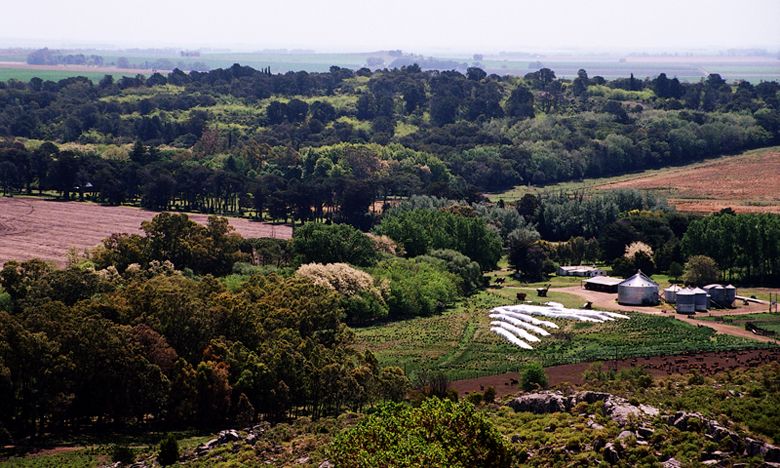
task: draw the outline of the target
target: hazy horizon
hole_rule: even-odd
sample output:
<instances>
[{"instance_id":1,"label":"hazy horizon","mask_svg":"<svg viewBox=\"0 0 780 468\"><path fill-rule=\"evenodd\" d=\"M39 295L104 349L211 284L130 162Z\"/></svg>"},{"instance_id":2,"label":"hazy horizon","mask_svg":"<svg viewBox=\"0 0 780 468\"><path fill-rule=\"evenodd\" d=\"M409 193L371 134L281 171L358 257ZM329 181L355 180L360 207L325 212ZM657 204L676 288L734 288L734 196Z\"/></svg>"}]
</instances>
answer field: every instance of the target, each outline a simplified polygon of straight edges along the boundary
<instances>
[{"instance_id":1,"label":"hazy horizon","mask_svg":"<svg viewBox=\"0 0 780 468\"><path fill-rule=\"evenodd\" d=\"M42 0L34 4L13 4L6 7L0 35L0 47L181 48L209 48L239 51L286 48L310 49L319 52L364 52L374 50L401 49L417 53L493 53L501 51L551 52L556 51L605 52L675 52L699 50L710 52L729 49L760 48L776 51L780 46L780 2L772 0L744 0L737 12L729 1L686 1L658 0L640 10L618 0L608 0L593 4L563 0L552 6L488 0L473 4L462 0L418 2L399 0L389 4L376 0L335 0L328 3L300 0L266 6L239 0L224 0L217 5L203 0L157 2L149 0L137 0L131 9L123 9L120 14L113 5L95 0L76 0L66 3L53 0Z\"/></svg>"}]
</instances>

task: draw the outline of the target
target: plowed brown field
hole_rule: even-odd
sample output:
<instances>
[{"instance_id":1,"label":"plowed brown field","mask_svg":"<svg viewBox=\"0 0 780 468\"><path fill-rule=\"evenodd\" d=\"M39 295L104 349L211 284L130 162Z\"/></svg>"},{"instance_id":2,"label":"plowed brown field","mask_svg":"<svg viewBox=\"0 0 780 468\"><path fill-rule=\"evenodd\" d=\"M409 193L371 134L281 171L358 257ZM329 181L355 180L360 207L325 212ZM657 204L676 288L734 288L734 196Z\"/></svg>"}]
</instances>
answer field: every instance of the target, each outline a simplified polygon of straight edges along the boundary
<instances>
[{"instance_id":1,"label":"plowed brown field","mask_svg":"<svg viewBox=\"0 0 780 468\"><path fill-rule=\"evenodd\" d=\"M38 258L64 266L69 248L83 250L97 245L112 233L140 233L140 223L153 217L158 213L131 207L106 207L91 203L63 202L18 197L14 198L0 198L0 265L9 260L22 260ZM289 239L293 233L291 227L251 221L240 218L229 218L231 224L243 237L269 237ZM208 216L199 214L188 214L194 221L205 224Z\"/></svg>"},{"instance_id":2,"label":"plowed brown field","mask_svg":"<svg viewBox=\"0 0 780 468\"><path fill-rule=\"evenodd\" d=\"M780 213L780 152L774 149L770 151L758 151L679 168L675 168L599 185L597 189L631 188L656 191L667 196L670 202L680 211L708 213L730 207L737 212L765 212Z\"/></svg>"}]
</instances>

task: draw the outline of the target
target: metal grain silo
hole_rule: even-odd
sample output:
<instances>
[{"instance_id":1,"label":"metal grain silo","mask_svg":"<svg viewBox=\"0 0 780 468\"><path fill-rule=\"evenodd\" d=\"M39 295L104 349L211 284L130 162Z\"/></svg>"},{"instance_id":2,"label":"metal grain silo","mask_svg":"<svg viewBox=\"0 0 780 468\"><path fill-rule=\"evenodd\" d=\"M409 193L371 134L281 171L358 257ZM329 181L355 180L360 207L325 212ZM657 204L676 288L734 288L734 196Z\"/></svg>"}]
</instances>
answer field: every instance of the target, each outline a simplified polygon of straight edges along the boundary
<instances>
[{"instance_id":1,"label":"metal grain silo","mask_svg":"<svg viewBox=\"0 0 780 468\"><path fill-rule=\"evenodd\" d=\"M637 305L646 306L657 305L659 302L659 289L658 284L645 275L640 270L636 274L625 280L618 285L618 303L624 305Z\"/></svg>"},{"instance_id":2,"label":"metal grain silo","mask_svg":"<svg viewBox=\"0 0 780 468\"><path fill-rule=\"evenodd\" d=\"M705 311L708 309L708 305L709 299L706 291L700 288L695 288L693 291L695 295L695 311Z\"/></svg>"},{"instance_id":3,"label":"metal grain silo","mask_svg":"<svg viewBox=\"0 0 780 468\"><path fill-rule=\"evenodd\" d=\"M722 285L718 284L710 284L703 288L709 295L711 305L718 307L725 307L726 303L726 290Z\"/></svg>"},{"instance_id":4,"label":"metal grain silo","mask_svg":"<svg viewBox=\"0 0 780 468\"><path fill-rule=\"evenodd\" d=\"M674 304L676 301L676 293L682 289L679 285L672 285L664 290L664 298L667 303Z\"/></svg>"},{"instance_id":5,"label":"metal grain silo","mask_svg":"<svg viewBox=\"0 0 780 468\"><path fill-rule=\"evenodd\" d=\"M724 288L725 302L724 306L731 307L736 299L736 289L733 285L729 284Z\"/></svg>"},{"instance_id":6,"label":"metal grain silo","mask_svg":"<svg viewBox=\"0 0 780 468\"><path fill-rule=\"evenodd\" d=\"M696 295L692 289L686 288L677 291L676 296L676 309L678 313L694 314L695 310L695 301Z\"/></svg>"}]
</instances>

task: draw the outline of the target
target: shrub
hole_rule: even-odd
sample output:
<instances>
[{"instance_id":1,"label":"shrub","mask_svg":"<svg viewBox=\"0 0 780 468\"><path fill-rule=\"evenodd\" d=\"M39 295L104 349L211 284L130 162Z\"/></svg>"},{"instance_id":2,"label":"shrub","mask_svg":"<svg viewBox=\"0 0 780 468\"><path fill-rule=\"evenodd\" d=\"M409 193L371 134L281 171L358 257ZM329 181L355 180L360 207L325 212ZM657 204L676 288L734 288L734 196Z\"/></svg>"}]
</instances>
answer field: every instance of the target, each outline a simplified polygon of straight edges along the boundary
<instances>
[{"instance_id":1,"label":"shrub","mask_svg":"<svg viewBox=\"0 0 780 468\"><path fill-rule=\"evenodd\" d=\"M520 373L521 383L522 388L527 391L542 389L547 387L548 381L544 368L538 363L531 363L524 366Z\"/></svg>"},{"instance_id":2,"label":"shrub","mask_svg":"<svg viewBox=\"0 0 780 468\"><path fill-rule=\"evenodd\" d=\"M496 395L496 391L494 387L490 386L488 386L483 395L483 400L487 403L491 403L495 402Z\"/></svg>"},{"instance_id":3,"label":"shrub","mask_svg":"<svg viewBox=\"0 0 780 468\"><path fill-rule=\"evenodd\" d=\"M168 434L161 442L157 459L160 464L164 466L171 465L177 462L179 458L179 449L177 441L173 434Z\"/></svg>"},{"instance_id":4,"label":"shrub","mask_svg":"<svg viewBox=\"0 0 780 468\"><path fill-rule=\"evenodd\" d=\"M111 460L114 462L119 462L123 464L129 464L133 463L135 457L133 451L128 447L124 445L113 445L111 448Z\"/></svg>"},{"instance_id":5,"label":"shrub","mask_svg":"<svg viewBox=\"0 0 780 468\"><path fill-rule=\"evenodd\" d=\"M322 264L313 263L300 266L295 274L311 280L316 284L338 292L342 297L343 305L347 315L347 321L351 323L363 323L387 316L388 312L388 307L379 288L374 285L374 278L369 274L343 263Z\"/></svg>"},{"instance_id":6,"label":"shrub","mask_svg":"<svg viewBox=\"0 0 780 468\"><path fill-rule=\"evenodd\" d=\"M480 393L469 393L466 397L466 401L476 406L478 406L482 403L483 399L483 395Z\"/></svg>"},{"instance_id":7,"label":"shrub","mask_svg":"<svg viewBox=\"0 0 780 468\"><path fill-rule=\"evenodd\" d=\"M507 467L513 464L512 452L508 444L488 419L468 403L457 404L451 401L432 398L425 401L417 408L395 404L386 404L379 407L376 413L365 418L354 427L343 432L337 436L328 451L329 459L337 466L360 467L387 466L474 466Z\"/></svg>"},{"instance_id":8,"label":"shrub","mask_svg":"<svg viewBox=\"0 0 780 468\"><path fill-rule=\"evenodd\" d=\"M479 264L468 257L454 250L448 249L440 249L432 251L427 255L416 257L416 261L421 261L428 262L441 267L443 269L458 276L461 280L460 285L463 294L468 295L474 292L483 285L483 276Z\"/></svg>"}]
</instances>

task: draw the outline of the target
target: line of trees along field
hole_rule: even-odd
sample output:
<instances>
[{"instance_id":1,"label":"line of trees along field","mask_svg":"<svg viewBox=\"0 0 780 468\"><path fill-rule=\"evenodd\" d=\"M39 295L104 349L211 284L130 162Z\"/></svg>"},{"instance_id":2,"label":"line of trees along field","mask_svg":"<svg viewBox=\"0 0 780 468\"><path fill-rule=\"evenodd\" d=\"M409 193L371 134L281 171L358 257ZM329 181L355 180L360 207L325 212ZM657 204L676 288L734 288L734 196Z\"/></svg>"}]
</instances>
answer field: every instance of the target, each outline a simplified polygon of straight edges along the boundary
<instances>
[{"instance_id":1,"label":"line of trees along field","mask_svg":"<svg viewBox=\"0 0 780 468\"><path fill-rule=\"evenodd\" d=\"M490 75L475 67L464 74L456 72L423 72L416 66L374 72L333 67L329 73L291 73L276 75L237 65L227 69L119 79L106 78L97 84L83 77L51 82L34 79L29 82L9 81L0 83L0 136L33 139L22 146L9 140L0 147L0 186L7 192L36 188L58 190L67 198L74 190L105 203L139 202L152 210L176 207L215 213L262 212L275 219L316 219L330 216L362 226L371 222L364 217L373 199L423 194L474 201L484 191L497 191L523 183L541 184L671 165L780 142L780 84L773 82L728 84L715 73L699 83L681 83L673 78L603 80L582 70L576 80L557 79L553 71L545 68L522 78Z\"/></svg>"}]
</instances>

